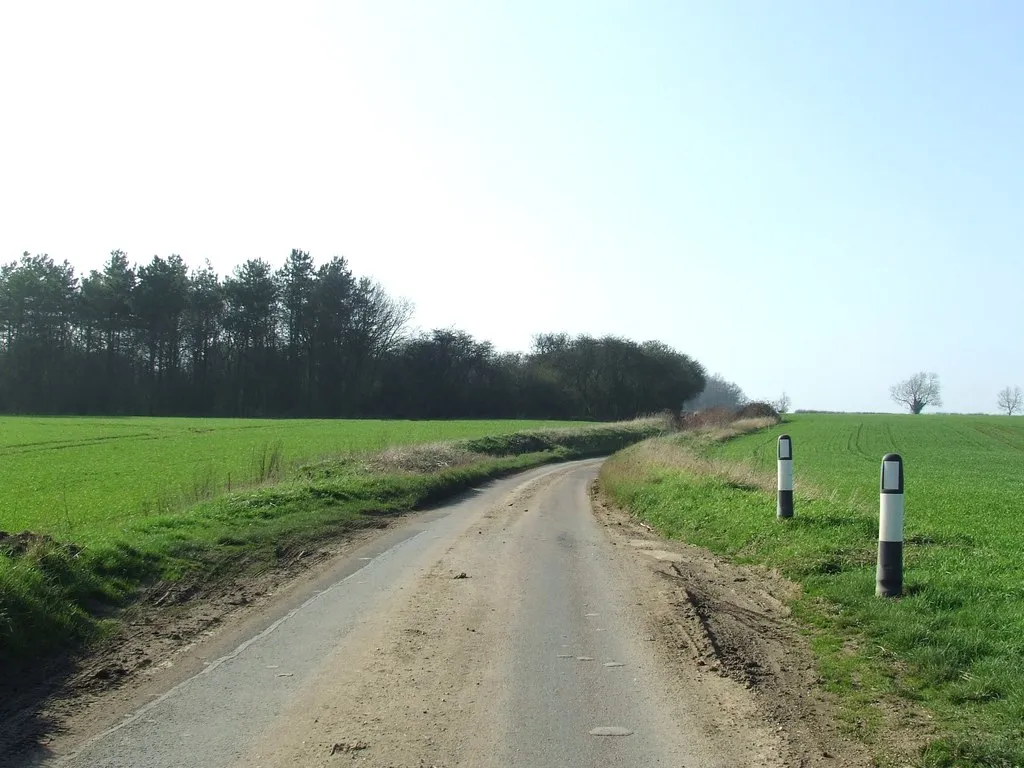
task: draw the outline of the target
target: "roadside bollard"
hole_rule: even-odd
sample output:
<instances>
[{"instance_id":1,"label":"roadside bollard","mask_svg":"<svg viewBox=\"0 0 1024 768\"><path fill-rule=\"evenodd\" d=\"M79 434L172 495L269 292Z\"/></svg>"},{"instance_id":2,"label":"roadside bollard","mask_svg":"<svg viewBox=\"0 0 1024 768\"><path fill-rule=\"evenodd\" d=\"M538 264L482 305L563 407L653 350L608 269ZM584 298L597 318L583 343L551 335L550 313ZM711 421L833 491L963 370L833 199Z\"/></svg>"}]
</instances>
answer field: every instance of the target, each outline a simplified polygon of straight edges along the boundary
<instances>
[{"instance_id":1,"label":"roadside bollard","mask_svg":"<svg viewBox=\"0 0 1024 768\"><path fill-rule=\"evenodd\" d=\"M878 553L876 575L876 597L897 597L902 595L903 577L902 557L903 553L904 492L904 475L902 457L897 454L886 454L882 461L880 485L880 511Z\"/></svg>"},{"instance_id":2,"label":"roadside bollard","mask_svg":"<svg viewBox=\"0 0 1024 768\"><path fill-rule=\"evenodd\" d=\"M778 490L777 519L792 518L794 510L793 485L792 441L788 434L783 434L778 439Z\"/></svg>"}]
</instances>

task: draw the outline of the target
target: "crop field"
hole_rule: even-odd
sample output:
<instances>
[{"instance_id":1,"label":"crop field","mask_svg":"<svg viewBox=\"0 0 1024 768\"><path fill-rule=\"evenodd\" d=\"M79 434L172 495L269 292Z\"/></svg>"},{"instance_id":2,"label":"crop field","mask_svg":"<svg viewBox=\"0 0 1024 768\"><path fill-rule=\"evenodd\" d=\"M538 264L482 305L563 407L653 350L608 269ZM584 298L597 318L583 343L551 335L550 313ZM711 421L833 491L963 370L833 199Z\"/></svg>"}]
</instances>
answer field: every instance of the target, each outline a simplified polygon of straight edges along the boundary
<instances>
[{"instance_id":1,"label":"crop field","mask_svg":"<svg viewBox=\"0 0 1024 768\"><path fill-rule=\"evenodd\" d=\"M291 462L326 456L384 449L390 446L495 435L543 426L561 426L556 422L516 421L446 421L280 420L154 418L0 417L0 531L15 532L26 530L88 545L92 538L151 515L172 512L215 495L286 475Z\"/></svg>"},{"instance_id":2,"label":"crop field","mask_svg":"<svg viewBox=\"0 0 1024 768\"><path fill-rule=\"evenodd\" d=\"M921 742L918 758L925 765L1024 766L1024 418L932 415L918 416L796 414L780 426L718 442L682 436L628 448L604 467L602 481L615 498L664 532L743 561L775 567L804 587L794 611L816 629L814 641L827 685L845 698L849 727L868 739L879 738L883 720L878 703L888 697L932 713L912 726ZM874 562L877 543L879 472L884 453L899 452L904 460L906 481L905 596L894 601L874 598ZM791 521L775 521L774 481L777 436L785 432L793 437L797 511Z\"/></svg>"}]
</instances>

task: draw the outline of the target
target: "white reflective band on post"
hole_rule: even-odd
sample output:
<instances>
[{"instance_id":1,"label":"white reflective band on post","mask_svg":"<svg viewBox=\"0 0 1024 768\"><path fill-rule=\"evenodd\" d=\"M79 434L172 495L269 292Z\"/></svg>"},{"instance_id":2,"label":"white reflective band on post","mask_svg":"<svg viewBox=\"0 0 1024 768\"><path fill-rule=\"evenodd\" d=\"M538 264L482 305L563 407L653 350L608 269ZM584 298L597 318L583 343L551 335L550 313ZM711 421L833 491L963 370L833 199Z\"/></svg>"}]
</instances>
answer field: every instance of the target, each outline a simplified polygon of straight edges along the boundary
<instances>
[{"instance_id":1,"label":"white reflective band on post","mask_svg":"<svg viewBox=\"0 0 1024 768\"><path fill-rule=\"evenodd\" d=\"M789 435L785 434L779 436L777 443L777 473L778 482L777 519L789 519L793 517L794 508L793 491L793 457L792 442Z\"/></svg>"},{"instance_id":2,"label":"white reflective band on post","mask_svg":"<svg viewBox=\"0 0 1024 768\"><path fill-rule=\"evenodd\" d=\"M880 498L879 541L888 542L903 542L904 515L904 496L900 494L891 494L881 493Z\"/></svg>"},{"instance_id":3,"label":"white reflective band on post","mask_svg":"<svg viewBox=\"0 0 1024 768\"><path fill-rule=\"evenodd\" d=\"M882 490L887 490L896 491L900 490L899 480L900 470L900 462L894 461L883 461L882 484Z\"/></svg>"},{"instance_id":4,"label":"white reflective band on post","mask_svg":"<svg viewBox=\"0 0 1024 768\"><path fill-rule=\"evenodd\" d=\"M778 490L789 491L793 491L793 464L791 460L778 460Z\"/></svg>"}]
</instances>

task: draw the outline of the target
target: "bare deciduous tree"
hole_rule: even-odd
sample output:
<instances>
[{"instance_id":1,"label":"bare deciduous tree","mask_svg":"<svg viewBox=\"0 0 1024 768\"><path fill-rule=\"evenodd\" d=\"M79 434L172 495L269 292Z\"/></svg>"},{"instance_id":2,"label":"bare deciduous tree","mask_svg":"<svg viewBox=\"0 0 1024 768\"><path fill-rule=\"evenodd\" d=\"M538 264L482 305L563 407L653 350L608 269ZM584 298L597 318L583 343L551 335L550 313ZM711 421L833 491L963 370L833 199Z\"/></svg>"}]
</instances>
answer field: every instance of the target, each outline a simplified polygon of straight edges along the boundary
<instances>
[{"instance_id":1,"label":"bare deciduous tree","mask_svg":"<svg viewBox=\"0 0 1024 768\"><path fill-rule=\"evenodd\" d=\"M359 278L356 294L356 309L352 322L357 331L366 340L373 355L382 356L393 351L405 337L413 314L413 305L405 299L391 297L381 284L366 278Z\"/></svg>"},{"instance_id":2,"label":"bare deciduous tree","mask_svg":"<svg viewBox=\"0 0 1024 768\"><path fill-rule=\"evenodd\" d=\"M927 406L942 406L939 380L937 374L933 373L920 372L890 388L891 398L897 403L905 406L914 414L919 414Z\"/></svg>"},{"instance_id":3,"label":"bare deciduous tree","mask_svg":"<svg viewBox=\"0 0 1024 768\"><path fill-rule=\"evenodd\" d=\"M789 412L791 405L791 400L787 393L783 392L781 396L772 404L773 406L779 414L784 414Z\"/></svg>"},{"instance_id":4,"label":"bare deciduous tree","mask_svg":"<svg viewBox=\"0 0 1024 768\"><path fill-rule=\"evenodd\" d=\"M1000 410L1005 411L1009 417L1021 411L1024 404L1024 394L1019 386L1013 387L1007 386L998 393L997 404Z\"/></svg>"}]
</instances>

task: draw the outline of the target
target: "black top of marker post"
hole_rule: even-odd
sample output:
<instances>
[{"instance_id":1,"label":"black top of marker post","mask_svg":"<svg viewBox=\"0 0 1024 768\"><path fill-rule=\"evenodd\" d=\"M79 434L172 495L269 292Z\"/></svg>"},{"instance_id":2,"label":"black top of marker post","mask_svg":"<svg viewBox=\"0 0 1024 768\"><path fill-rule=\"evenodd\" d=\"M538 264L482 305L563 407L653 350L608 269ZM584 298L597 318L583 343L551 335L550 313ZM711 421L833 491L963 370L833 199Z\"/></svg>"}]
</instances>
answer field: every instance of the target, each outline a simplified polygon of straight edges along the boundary
<instances>
[{"instance_id":1,"label":"black top of marker post","mask_svg":"<svg viewBox=\"0 0 1024 768\"><path fill-rule=\"evenodd\" d=\"M892 454L886 454L883 458L880 473L880 492L883 494L904 494L904 471L902 457L898 454ZM898 488L886 487L885 482L885 462L896 462L898 465Z\"/></svg>"},{"instance_id":2,"label":"black top of marker post","mask_svg":"<svg viewBox=\"0 0 1024 768\"><path fill-rule=\"evenodd\" d=\"M777 454L779 460L792 460L793 456L792 449L792 440L788 434L783 434L778 437ZM784 440L789 443L789 452L787 456L783 456L782 445Z\"/></svg>"}]
</instances>

